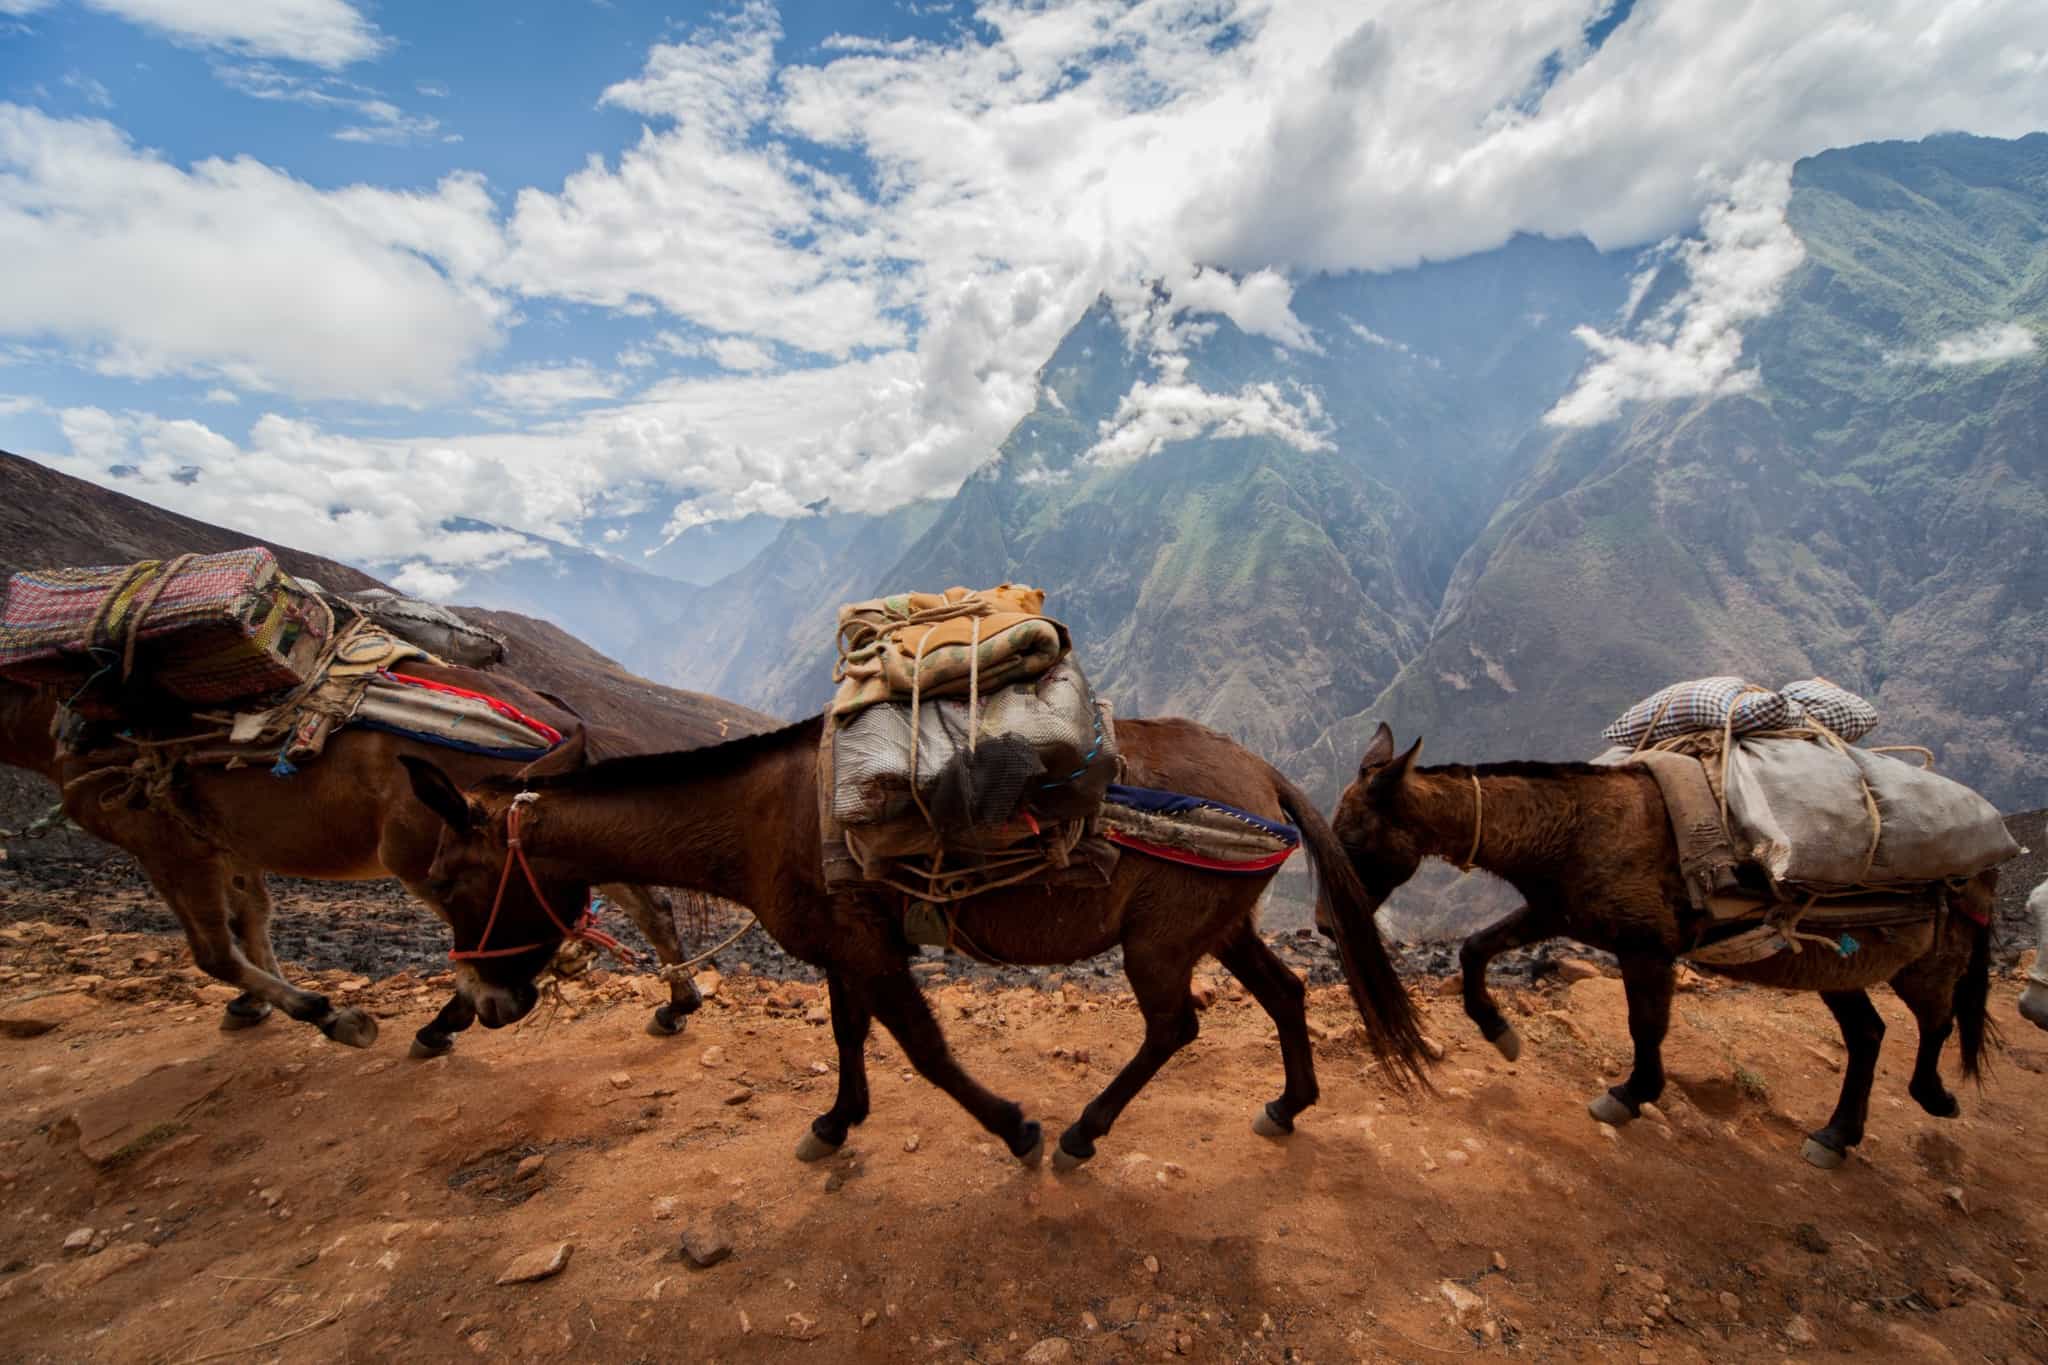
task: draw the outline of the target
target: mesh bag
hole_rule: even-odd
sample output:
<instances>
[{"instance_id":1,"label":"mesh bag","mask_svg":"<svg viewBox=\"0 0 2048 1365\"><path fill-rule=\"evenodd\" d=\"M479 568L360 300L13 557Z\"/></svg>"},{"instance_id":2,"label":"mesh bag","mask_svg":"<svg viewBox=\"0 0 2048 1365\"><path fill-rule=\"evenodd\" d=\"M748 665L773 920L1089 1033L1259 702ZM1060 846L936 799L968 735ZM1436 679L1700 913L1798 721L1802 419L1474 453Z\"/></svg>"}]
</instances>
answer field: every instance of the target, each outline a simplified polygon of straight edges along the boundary
<instances>
[{"instance_id":1,"label":"mesh bag","mask_svg":"<svg viewBox=\"0 0 2048 1365\"><path fill-rule=\"evenodd\" d=\"M1779 692L1795 704L1806 717L1820 724L1846 742L1854 743L1876 728L1879 718L1876 708L1863 697L1822 678L1812 678L1786 684Z\"/></svg>"},{"instance_id":2,"label":"mesh bag","mask_svg":"<svg viewBox=\"0 0 2048 1365\"><path fill-rule=\"evenodd\" d=\"M1602 737L1611 743L1631 749L1693 731L1720 731L1730 727L1736 735L1780 728L1798 719L1787 697L1733 676L1720 676L1672 684L1635 704L1602 731Z\"/></svg>"}]
</instances>

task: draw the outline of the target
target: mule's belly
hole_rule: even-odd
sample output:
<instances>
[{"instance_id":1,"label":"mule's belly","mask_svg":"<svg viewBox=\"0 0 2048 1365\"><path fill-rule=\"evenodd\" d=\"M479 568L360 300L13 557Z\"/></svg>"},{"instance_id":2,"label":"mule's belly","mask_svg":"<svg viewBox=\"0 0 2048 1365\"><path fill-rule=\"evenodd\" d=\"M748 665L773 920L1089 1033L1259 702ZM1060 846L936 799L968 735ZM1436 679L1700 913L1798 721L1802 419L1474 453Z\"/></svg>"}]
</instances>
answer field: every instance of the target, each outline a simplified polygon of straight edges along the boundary
<instances>
[{"instance_id":1,"label":"mule's belly","mask_svg":"<svg viewBox=\"0 0 2048 1365\"><path fill-rule=\"evenodd\" d=\"M1755 963L1721 966L1702 963L1689 964L1704 972L1744 982L1783 989L1824 991L1864 989L1887 981L1908 964L1927 954L1933 946L1934 928L1930 922L1868 931L1855 935L1858 947L1846 956L1824 944L1803 942L1799 954L1787 952Z\"/></svg>"}]
</instances>

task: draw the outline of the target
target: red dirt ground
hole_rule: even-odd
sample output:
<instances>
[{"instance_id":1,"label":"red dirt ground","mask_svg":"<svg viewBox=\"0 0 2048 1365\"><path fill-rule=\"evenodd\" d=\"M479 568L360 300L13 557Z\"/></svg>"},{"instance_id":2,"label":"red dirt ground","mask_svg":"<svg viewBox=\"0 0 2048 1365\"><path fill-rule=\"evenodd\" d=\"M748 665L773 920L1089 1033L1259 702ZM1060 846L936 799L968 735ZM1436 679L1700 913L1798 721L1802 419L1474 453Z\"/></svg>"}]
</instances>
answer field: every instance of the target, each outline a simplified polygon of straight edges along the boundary
<instances>
[{"instance_id":1,"label":"red dirt ground","mask_svg":"<svg viewBox=\"0 0 2048 1365\"><path fill-rule=\"evenodd\" d=\"M2032 1126L2048 1108L2048 1045L2013 1012L2014 982L1998 983L1993 1010L2014 1044L1960 1121L1928 1119L1904 1095L1914 1029L1896 1000L1878 1000L1891 1031L1865 1148L1833 1174L1804 1164L1798 1142L1831 1107L1842 1052L1818 1000L1695 983L1679 997L1663 1116L1604 1133L1582 1107L1622 1067L1628 1046L1618 980L1510 992L1529 1047L1518 1067L1497 1058L1433 981L1417 983L1446 1054L1435 1099L1398 1097L1376 1079L1341 990L1312 994L1323 1099L1284 1145L1251 1134L1253 1110L1280 1087L1272 1026L1228 983L1202 1017L1203 1036L1166 1068L1079 1174L1022 1169L877 1037L869 1049L875 1114L838 1157L809 1167L789 1155L811 1116L829 1104L833 1054L816 987L730 975L680 1039L643 1034L653 982L621 975L569 985L565 1005L516 1030L464 1034L453 1057L415 1064L403 1049L442 991L411 976L315 978L384 1020L375 1048L350 1052L282 1019L241 1035L216 1031L222 988L199 977L174 937L89 932L27 920L0 930L0 1357L19 1361L506 1360L1439 1361L1451 1356L1593 1361L1818 1360L1857 1350L1895 1359L2026 1361L2048 1355L2048 1154ZM933 994L959 1055L1058 1132L1137 1043L1138 1020L1120 995L945 985ZM570 1244L567 1268L540 1283L496 1284L516 1256ZM678 1237L692 1224L730 1240L731 1258L701 1271L677 1258Z\"/></svg>"}]
</instances>

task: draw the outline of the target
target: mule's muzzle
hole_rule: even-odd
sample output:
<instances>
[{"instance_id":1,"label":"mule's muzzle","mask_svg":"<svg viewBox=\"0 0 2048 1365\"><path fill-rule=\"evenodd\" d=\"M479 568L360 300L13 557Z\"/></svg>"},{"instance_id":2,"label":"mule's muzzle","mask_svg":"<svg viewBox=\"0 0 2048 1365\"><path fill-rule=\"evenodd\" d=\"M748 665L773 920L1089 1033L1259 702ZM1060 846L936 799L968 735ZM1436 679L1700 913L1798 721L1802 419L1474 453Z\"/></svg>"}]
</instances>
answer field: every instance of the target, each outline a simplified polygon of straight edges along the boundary
<instances>
[{"instance_id":1,"label":"mule's muzzle","mask_svg":"<svg viewBox=\"0 0 2048 1365\"><path fill-rule=\"evenodd\" d=\"M496 1029L518 1022L531 1012L539 998L538 988L530 982L523 982L510 986L486 985L472 994L478 1020L487 1028Z\"/></svg>"}]
</instances>

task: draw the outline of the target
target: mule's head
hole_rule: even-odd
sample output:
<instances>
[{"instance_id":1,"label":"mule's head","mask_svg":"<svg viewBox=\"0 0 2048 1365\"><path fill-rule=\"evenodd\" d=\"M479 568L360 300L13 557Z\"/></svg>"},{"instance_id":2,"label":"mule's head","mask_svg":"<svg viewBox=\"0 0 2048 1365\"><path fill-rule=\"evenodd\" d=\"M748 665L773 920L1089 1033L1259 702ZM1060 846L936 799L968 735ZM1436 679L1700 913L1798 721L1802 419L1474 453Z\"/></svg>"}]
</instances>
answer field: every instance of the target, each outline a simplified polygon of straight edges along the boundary
<instances>
[{"instance_id":1,"label":"mule's head","mask_svg":"<svg viewBox=\"0 0 2048 1365\"><path fill-rule=\"evenodd\" d=\"M1356 776L1342 794L1332 826L1376 907L1415 873L1424 855L1411 824L1401 817L1403 793L1423 746L1420 737L1404 752L1397 755L1391 730L1382 722L1362 758Z\"/></svg>"},{"instance_id":2,"label":"mule's head","mask_svg":"<svg viewBox=\"0 0 2048 1365\"><path fill-rule=\"evenodd\" d=\"M534 854L530 844L548 820L544 802L535 801L517 778L491 778L465 793L435 763L410 755L400 757L419 800L440 817L443 826L424 889L451 927L457 991L470 1001L483 1025L494 1029L520 1020L532 1009L540 994L534 981L552 960L565 935L563 927L580 917L589 896L590 885L572 880ZM515 822L535 880L530 882L507 838Z\"/></svg>"}]
</instances>

